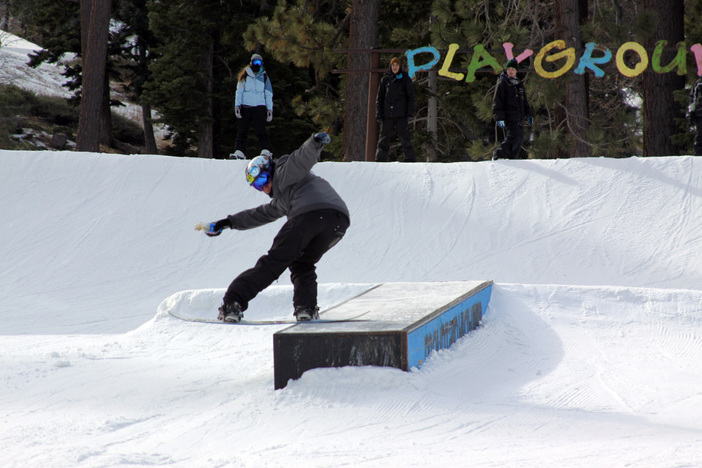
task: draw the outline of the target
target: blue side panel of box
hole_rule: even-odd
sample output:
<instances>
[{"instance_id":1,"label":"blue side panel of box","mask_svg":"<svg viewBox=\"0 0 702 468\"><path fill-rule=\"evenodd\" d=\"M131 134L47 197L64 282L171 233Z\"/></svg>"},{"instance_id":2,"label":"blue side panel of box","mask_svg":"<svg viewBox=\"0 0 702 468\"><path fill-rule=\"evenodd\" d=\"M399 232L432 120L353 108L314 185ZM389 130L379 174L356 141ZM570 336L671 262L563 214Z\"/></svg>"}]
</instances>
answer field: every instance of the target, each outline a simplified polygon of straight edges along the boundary
<instances>
[{"instance_id":1,"label":"blue side panel of box","mask_svg":"<svg viewBox=\"0 0 702 468\"><path fill-rule=\"evenodd\" d=\"M478 327L489 303L492 289L492 283L480 291L470 296L461 299L458 303L450 305L445 309L434 314L425 322L415 326L407 332L408 351L407 351L409 367L418 367L428 358L432 351L436 351L450 347L453 343L470 331Z\"/></svg>"},{"instance_id":2,"label":"blue side panel of box","mask_svg":"<svg viewBox=\"0 0 702 468\"><path fill-rule=\"evenodd\" d=\"M285 387L290 380L300 378L307 370L325 367L364 366L387 366L407 371L422 364L433 351L447 348L464 335L478 327L488 307L492 290L492 281L456 281L431 283L387 283L376 286L324 312L322 316L339 322L318 323L310 322L291 326L274 334L274 383L276 389Z\"/></svg>"}]
</instances>

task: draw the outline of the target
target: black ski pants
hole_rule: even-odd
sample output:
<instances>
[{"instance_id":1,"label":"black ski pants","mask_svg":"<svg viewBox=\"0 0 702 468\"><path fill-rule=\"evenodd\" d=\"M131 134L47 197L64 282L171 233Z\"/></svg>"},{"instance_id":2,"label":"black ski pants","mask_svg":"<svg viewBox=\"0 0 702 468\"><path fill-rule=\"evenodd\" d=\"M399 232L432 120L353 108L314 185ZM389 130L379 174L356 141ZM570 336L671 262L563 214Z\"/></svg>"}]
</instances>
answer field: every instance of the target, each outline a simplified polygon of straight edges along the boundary
<instances>
[{"instance_id":1,"label":"black ski pants","mask_svg":"<svg viewBox=\"0 0 702 468\"><path fill-rule=\"evenodd\" d=\"M246 154L247 139L250 127L252 124L257 135L261 149L265 149L272 152L272 148L266 128L267 108L264 106L249 107L245 106L241 106L241 119L238 119L238 127L235 145L235 150L239 150Z\"/></svg>"},{"instance_id":2,"label":"black ski pants","mask_svg":"<svg viewBox=\"0 0 702 468\"><path fill-rule=\"evenodd\" d=\"M288 220L277 234L269 251L259 259L254 267L241 273L230 285L223 300L226 305L236 301L246 310L250 300L280 277L285 270L289 268L294 289L293 302L294 307L317 307L317 285L316 264L324 254L341 240L350 224L345 214L333 209L324 209L304 213Z\"/></svg>"},{"instance_id":3,"label":"black ski pants","mask_svg":"<svg viewBox=\"0 0 702 468\"><path fill-rule=\"evenodd\" d=\"M382 121L381 125L380 134L375 157L376 162L387 162L389 148L394 139L396 133L402 146L405 162L416 162L416 155L411 142L409 131L407 118L401 118L387 118Z\"/></svg>"},{"instance_id":4,"label":"black ski pants","mask_svg":"<svg viewBox=\"0 0 702 468\"><path fill-rule=\"evenodd\" d=\"M522 123L513 121L506 121L504 130L505 132L505 138L500 145L494 152L493 159L519 159L520 157L521 148L524 138L524 132Z\"/></svg>"}]
</instances>

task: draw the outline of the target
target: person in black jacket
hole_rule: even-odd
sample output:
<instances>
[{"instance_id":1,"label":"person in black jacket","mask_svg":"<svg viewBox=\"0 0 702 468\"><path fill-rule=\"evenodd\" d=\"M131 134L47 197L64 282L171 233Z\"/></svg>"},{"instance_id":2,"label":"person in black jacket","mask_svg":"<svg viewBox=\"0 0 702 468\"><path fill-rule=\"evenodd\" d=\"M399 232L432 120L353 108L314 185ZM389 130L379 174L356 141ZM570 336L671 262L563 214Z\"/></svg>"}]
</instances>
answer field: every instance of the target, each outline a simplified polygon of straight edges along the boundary
<instances>
[{"instance_id":1,"label":"person in black jacket","mask_svg":"<svg viewBox=\"0 0 702 468\"><path fill-rule=\"evenodd\" d=\"M388 161L388 153L389 147L394 138L396 132L402 145L405 162L416 162L416 156L410 138L408 125L409 119L414 117L415 95L412 81L407 74L402 72L400 58L396 57L390 61L390 69L382 78L379 87L376 102L376 119L381 125L380 134L375 157L376 162L383 162Z\"/></svg>"},{"instance_id":2,"label":"person in black jacket","mask_svg":"<svg viewBox=\"0 0 702 468\"><path fill-rule=\"evenodd\" d=\"M492 106L493 115L498 127L503 128L505 132L505 138L499 147L494 151L492 159L516 159L520 157L521 146L524 139L523 121L526 119L529 124L534 125L530 107L527 101L524 85L517 77L518 61L511 58L505 65L505 69L498 78Z\"/></svg>"},{"instance_id":3,"label":"person in black jacket","mask_svg":"<svg viewBox=\"0 0 702 468\"><path fill-rule=\"evenodd\" d=\"M691 125L696 127L696 132L693 146L694 156L702 156L702 78L699 78L693 86L690 95L691 100L689 108L688 118Z\"/></svg>"},{"instance_id":4,"label":"person in black jacket","mask_svg":"<svg viewBox=\"0 0 702 468\"><path fill-rule=\"evenodd\" d=\"M218 221L210 223L205 233L210 237L219 236L224 229L245 230L255 228L287 216L287 221L276 236L268 253L259 258L255 266L236 277L226 291L218 318L222 321L236 323L241 320L250 300L276 280L286 269L290 270L293 287L294 315L298 321L306 321L318 318L316 264L324 254L341 240L350 224L349 211L344 201L326 180L309 171L318 160L324 145L331 141L327 133L317 133L311 137L297 150L274 161L267 155L260 155L250 161L245 170L247 182L254 188L267 194L271 199L269 203L228 216Z\"/></svg>"}]
</instances>

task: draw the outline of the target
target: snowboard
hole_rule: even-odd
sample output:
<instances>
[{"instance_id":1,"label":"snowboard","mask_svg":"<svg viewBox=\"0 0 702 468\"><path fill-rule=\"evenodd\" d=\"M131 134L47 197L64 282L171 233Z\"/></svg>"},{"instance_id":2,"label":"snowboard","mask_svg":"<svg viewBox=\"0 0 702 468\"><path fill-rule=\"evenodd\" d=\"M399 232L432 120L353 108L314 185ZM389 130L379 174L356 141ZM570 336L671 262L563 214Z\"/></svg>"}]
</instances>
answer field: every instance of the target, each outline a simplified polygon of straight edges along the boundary
<instances>
[{"instance_id":1,"label":"snowboard","mask_svg":"<svg viewBox=\"0 0 702 468\"><path fill-rule=\"evenodd\" d=\"M362 321L360 318L368 313L368 311L353 317L341 319L326 319L322 318L314 320L300 322L294 319L268 320L246 320L244 319L237 323L233 322L224 322L219 320L215 317L211 318L195 317L190 317L179 314L173 310L169 310L168 313L172 316L181 320L200 323L206 323L226 325L278 325L307 324L317 324Z\"/></svg>"}]
</instances>

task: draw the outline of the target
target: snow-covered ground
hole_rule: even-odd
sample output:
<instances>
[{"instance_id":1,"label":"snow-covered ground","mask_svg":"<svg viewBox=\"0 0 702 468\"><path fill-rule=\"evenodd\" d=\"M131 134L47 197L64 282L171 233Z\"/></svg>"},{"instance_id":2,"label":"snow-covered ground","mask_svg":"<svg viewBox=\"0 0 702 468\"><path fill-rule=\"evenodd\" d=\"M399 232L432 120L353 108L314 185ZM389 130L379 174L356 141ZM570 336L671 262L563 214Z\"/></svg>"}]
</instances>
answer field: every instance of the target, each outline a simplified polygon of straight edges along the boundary
<instances>
[{"instance_id":1,"label":"snow-covered ground","mask_svg":"<svg viewBox=\"0 0 702 468\"><path fill-rule=\"evenodd\" d=\"M350 207L353 222L345 239L324 257L319 266L321 307L329 307L381 282L496 281L484 325L409 373L390 368L313 369L280 391L273 391L272 334L284 326L226 326L182 322L165 314L162 302L179 291L200 290L215 306L228 282L265 252L283 221L258 229L209 238L193 229L195 222L208 221L268 201L266 196L249 188L243 180L244 161L73 153L72 152L0 152L0 467L103 467L132 466L219 467L338 466L689 467L702 465L702 166L699 158L686 157L425 164L319 163L314 170L335 185ZM246 318L290 318L292 288L286 276L252 302Z\"/></svg>"},{"instance_id":2,"label":"snow-covered ground","mask_svg":"<svg viewBox=\"0 0 702 468\"><path fill-rule=\"evenodd\" d=\"M35 51L41 49L38 45L4 31L0 30L0 84L11 84L40 95L70 98L74 94L62 85L69 80L63 75L64 67L61 63L57 65L44 63L35 68L28 67L29 55ZM135 122L142 126L142 108L126 100L124 96L113 90L111 97L124 105L112 107L113 112ZM166 129L158 123L155 127L155 133L158 140L162 140L166 134ZM61 62L76 59L74 54L66 54ZM153 111L153 119L158 118L157 114Z\"/></svg>"},{"instance_id":3,"label":"snow-covered ground","mask_svg":"<svg viewBox=\"0 0 702 468\"><path fill-rule=\"evenodd\" d=\"M279 391L273 391L272 334L283 326L238 327L182 322L165 314L159 303L179 290L208 290L214 305L231 279L266 251L282 222L247 232L231 231L210 239L192 227L268 200L243 182L244 161L45 152L0 152L0 246L0 286L4 303L0 307L0 464L13 467L198 466L607 466L676 467L702 464L702 166L699 158L688 157L423 164L319 163L314 171L331 181L349 204L353 223L345 239L319 264L321 306L329 307L379 282L469 280L495 280L492 301L482 327L408 373L389 368L316 369ZM289 318L292 289L286 276L252 302L247 318Z\"/></svg>"},{"instance_id":4,"label":"snow-covered ground","mask_svg":"<svg viewBox=\"0 0 702 468\"><path fill-rule=\"evenodd\" d=\"M29 59L28 55L38 49L37 45L4 31L0 31L0 83L7 84L12 84L40 95L70 97L72 93L61 86L67 79L61 75L63 68L50 64L42 64L35 68L31 68L26 65Z\"/></svg>"}]
</instances>

